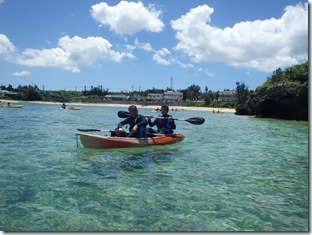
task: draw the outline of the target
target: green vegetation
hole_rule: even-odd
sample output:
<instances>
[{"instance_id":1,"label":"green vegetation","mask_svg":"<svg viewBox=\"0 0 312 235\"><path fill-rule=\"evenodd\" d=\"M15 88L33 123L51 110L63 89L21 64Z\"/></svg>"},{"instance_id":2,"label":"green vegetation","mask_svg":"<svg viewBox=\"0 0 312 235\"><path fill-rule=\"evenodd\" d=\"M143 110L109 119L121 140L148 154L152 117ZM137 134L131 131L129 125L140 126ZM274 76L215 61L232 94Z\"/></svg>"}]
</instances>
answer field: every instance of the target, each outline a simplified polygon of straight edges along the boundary
<instances>
[{"instance_id":1,"label":"green vegetation","mask_svg":"<svg viewBox=\"0 0 312 235\"><path fill-rule=\"evenodd\" d=\"M117 94L113 92L109 92L109 90L104 90L102 86L92 87L88 90L85 86L83 91L67 91L63 90L57 91L49 91L41 90L36 86L27 85L29 86L18 86L17 88L13 88L12 85L6 86L0 86L1 90L5 90L11 93L5 95L0 98L3 99L9 99L29 101L39 101L70 102L103 102L104 97L109 94ZM205 91L201 92L200 86L194 84L183 90L177 90L183 94L184 105L189 106L209 107L230 108L235 108L235 101L219 101L219 91L215 92L209 90L207 86L205 87ZM143 99L147 97L148 93L162 93L171 89L167 88L166 90L153 88L145 91L134 91L129 93L136 96L138 95L142 97Z\"/></svg>"},{"instance_id":2,"label":"green vegetation","mask_svg":"<svg viewBox=\"0 0 312 235\"><path fill-rule=\"evenodd\" d=\"M259 89L267 87L270 87L278 85L301 85L307 82L308 82L309 72L309 68L308 61L304 62L304 63L285 68L285 70L283 70L279 68L273 72L273 73L262 86L259 87Z\"/></svg>"},{"instance_id":3,"label":"green vegetation","mask_svg":"<svg viewBox=\"0 0 312 235\"><path fill-rule=\"evenodd\" d=\"M304 63L288 67L283 70L279 68L273 72L271 76L267 78L267 81L261 86L256 89L256 91L260 91L262 89L269 88L277 86L286 85L296 86L300 86L303 84L308 83L309 74L309 70L308 61L304 62ZM246 106L250 99L250 95L254 91L249 91L247 86L243 83L241 84L237 82L236 85L237 85L236 92L237 97L235 107L239 107Z\"/></svg>"},{"instance_id":4,"label":"green vegetation","mask_svg":"<svg viewBox=\"0 0 312 235\"><path fill-rule=\"evenodd\" d=\"M0 86L1 90L5 90L11 93L1 97L1 99L10 99L30 101L35 100L65 102L103 102L104 97L109 94L117 94L104 89L103 90L102 84L96 87L92 86L88 91L85 86L83 91L67 91L63 90L57 91L47 91L41 90L36 86L19 86L15 89L10 85L8 86ZM183 93L184 106L210 107L223 108L235 108L241 110L247 110L251 95L255 91L249 91L248 87L243 83L236 82L236 94L235 99L227 101L221 100L219 99L220 95L220 91L213 92L206 86L204 91L202 93L200 86L194 84L185 89L178 91ZM258 87L255 92L259 91L259 90L271 87L285 85L299 86L308 82L308 70L309 72L308 60L307 62L283 69L276 69L273 73L262 86ZM169 88L165 89L158 89L154 88L143 91L134 91L129 94L141 96L143 99L147 97L148 93L162 93L170 90Z\"/></svg>"},{"instance_id":5,"label":"green vegetation","mask_svg":"<svg viewBox=\"0 0 312 235\"><path fill-rule=\"evenodd\" d=\"M285 68L284 70L280 69L275 70L273 73L262 86L258 87L255 91L250 92L244 84L237 83L237 97L235 109L237 115L254 115L258 117L265 117L295 120L308 120L308 95L309 97L308 86L309 73L308 61L304 62L304 63Z\"/></svg>"},{"instance_id":6,"label":"green vegetation","mask_svg":"<svg viewBox=\"0 0 312 235\"><path fill-rule=\"evenodd\" d=\"M237 85L236 90L236 98L234 107L237 109L242 110L248 109L247 108L247 104L250 98L250 95L251 93L248 88L244 83L240 84L238 81L236 84ZM244 114L246 114L245 112Z\"/></svg>"}]
</instances>

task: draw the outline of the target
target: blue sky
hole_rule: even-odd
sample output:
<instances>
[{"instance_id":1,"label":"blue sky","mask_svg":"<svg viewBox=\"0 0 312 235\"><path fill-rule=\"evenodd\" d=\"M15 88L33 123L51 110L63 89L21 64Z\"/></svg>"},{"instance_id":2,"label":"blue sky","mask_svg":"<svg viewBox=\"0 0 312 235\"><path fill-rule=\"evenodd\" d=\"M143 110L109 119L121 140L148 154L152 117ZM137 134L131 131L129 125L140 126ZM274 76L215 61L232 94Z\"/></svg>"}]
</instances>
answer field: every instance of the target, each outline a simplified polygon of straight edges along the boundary
<instances>
[{"instance_id":1,"label":"blue sky","mask_svg":"<svg viewBox=\"0 0 312 235\"><path fill-rule=\"evenodd\" d=\"M174 90L184 89L194 84L200 86L203 92L206 86L213 91L236 88L236 82L244 82L251 90L262 85L275 69L288 67L308 60L308 1L286 0L265 0L260 1L232 0L194 0L190 1L172 0L115 1L73 0L57 1L53 0L0 0L0 85L37 85L40 89L51 90L79 90L101 85L110 91L159 89L170 87L172 77Z\"/></svg>"}]
</instances>

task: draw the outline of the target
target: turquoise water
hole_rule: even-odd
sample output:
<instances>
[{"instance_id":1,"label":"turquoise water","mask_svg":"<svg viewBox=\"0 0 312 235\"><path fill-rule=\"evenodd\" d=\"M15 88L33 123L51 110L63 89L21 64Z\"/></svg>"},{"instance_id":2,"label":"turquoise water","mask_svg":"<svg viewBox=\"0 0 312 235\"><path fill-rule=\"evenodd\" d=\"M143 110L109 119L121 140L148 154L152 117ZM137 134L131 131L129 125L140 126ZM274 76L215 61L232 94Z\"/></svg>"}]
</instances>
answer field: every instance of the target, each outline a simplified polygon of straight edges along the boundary
<instances>
[{"instance_id":1,"label":"turquoise water","mask_svg":"<svg viewBox=\"0 0 312 235\"><path fill-rule=\"evenodd\" d=\"M186 138L183 142L168 146L114 150L96 150L77 147L75 132L77 128L113 129L120 120L116 115L119 110L127 110L122 108L82 106L80 111L60 110L58 105L24 104L23 109L0 109L0 231L7 231L308 231L309 202L308 122L302 122L255 118L246 116L237 116L232 113L215 114L205 111L186 111L171 113L177 118L204 117L207 121L202 125L193 125L184 121L176 121L177 131L185 134ZM149 108L139 108L140 113L156 115Z\"/></svg>"}]
</instances>

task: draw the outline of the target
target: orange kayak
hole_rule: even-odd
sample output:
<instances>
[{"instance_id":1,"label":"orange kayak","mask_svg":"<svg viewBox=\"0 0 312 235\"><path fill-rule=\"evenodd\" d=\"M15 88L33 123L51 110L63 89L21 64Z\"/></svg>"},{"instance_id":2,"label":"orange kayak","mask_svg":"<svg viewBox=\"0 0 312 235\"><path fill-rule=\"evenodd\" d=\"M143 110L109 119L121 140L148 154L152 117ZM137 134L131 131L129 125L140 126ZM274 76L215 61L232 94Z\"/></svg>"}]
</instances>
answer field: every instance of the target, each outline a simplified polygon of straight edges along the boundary
<instances>
[{"instance_id":1,"label":"orange kayak","mask_svg":"<svg viewBox=\"0 0 312 235\"><path fill-rule=\"evenodd\" d=\"M99 135L81 133L76 131L76 135L80 137L80 141L85 148L94 148L98 149L115 148L141 147L157 145L164 145L171 144L179 142L183 140L185 136L179 133L170 135L166 135L153 137L141 138L116 137Z\"/></svg>"}]
</instances>

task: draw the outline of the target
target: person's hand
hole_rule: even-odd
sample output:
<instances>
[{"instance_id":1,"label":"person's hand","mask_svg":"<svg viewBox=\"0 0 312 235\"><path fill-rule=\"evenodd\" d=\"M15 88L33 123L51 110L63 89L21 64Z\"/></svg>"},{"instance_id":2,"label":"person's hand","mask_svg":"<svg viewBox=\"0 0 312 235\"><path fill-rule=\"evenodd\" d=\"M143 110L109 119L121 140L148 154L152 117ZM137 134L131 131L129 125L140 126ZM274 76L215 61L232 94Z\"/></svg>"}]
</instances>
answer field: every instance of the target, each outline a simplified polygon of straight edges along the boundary
<instances>
[{"instance_id":1,"label":"person's hand","mask_svg":"<svg viewBox=\"0 0 312 235\"><path fill-rule=\"evenodd\" d=\"M135 125L132 130L132 132L136 132L138 130L138 126L136 125Z\"/></svg>"},{"instance_id":2,"label":"person's hand","mask_svg":"<svg viewBox=\"0 0 312 235\"><path fill-rule=\"evenodd\" d=\"M149 119L151 119L153 117L151 116L145 116Z\"/></svg>"}]
</instances>

